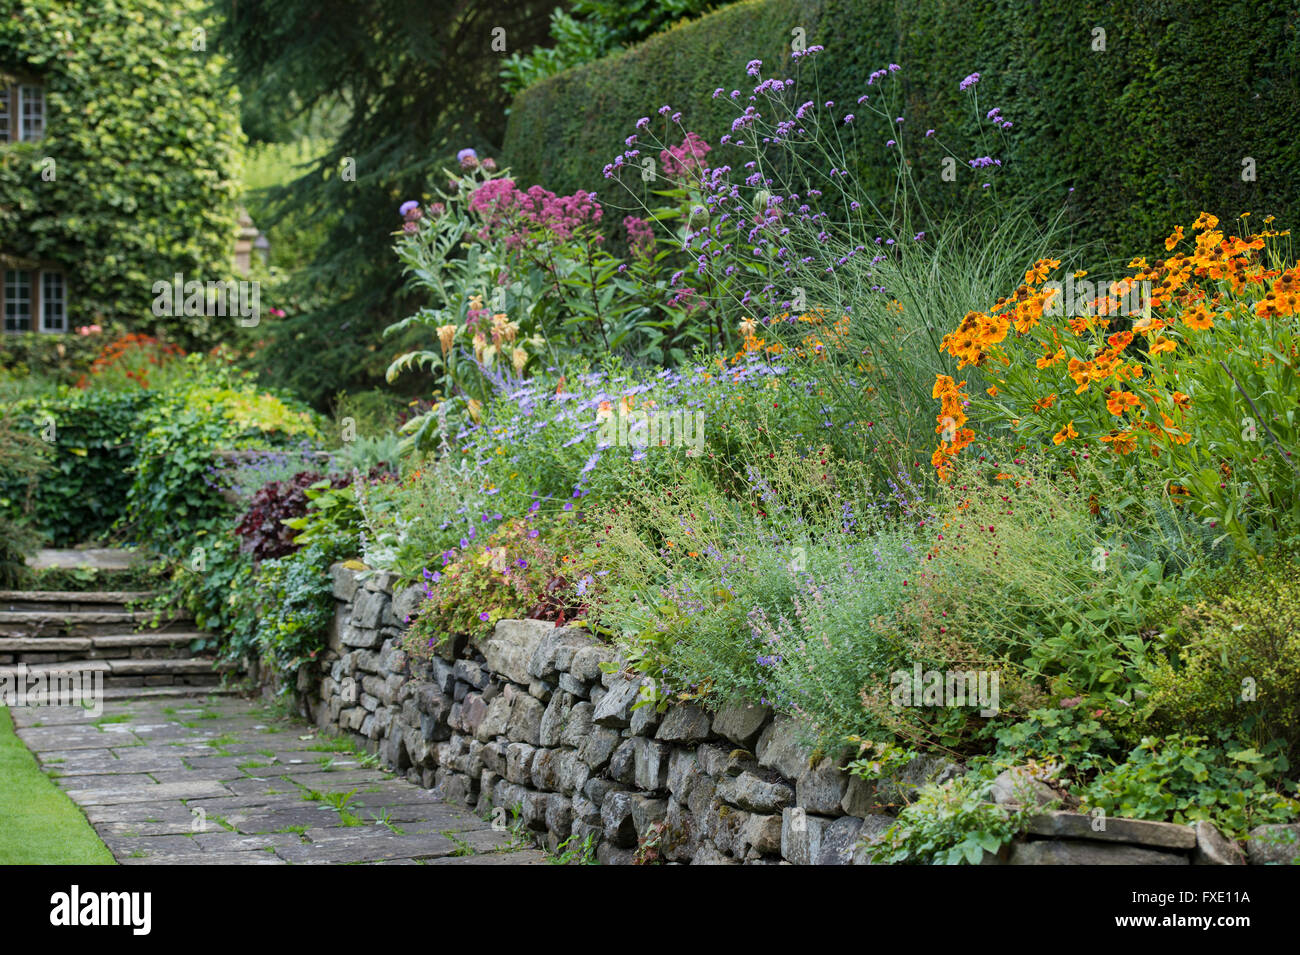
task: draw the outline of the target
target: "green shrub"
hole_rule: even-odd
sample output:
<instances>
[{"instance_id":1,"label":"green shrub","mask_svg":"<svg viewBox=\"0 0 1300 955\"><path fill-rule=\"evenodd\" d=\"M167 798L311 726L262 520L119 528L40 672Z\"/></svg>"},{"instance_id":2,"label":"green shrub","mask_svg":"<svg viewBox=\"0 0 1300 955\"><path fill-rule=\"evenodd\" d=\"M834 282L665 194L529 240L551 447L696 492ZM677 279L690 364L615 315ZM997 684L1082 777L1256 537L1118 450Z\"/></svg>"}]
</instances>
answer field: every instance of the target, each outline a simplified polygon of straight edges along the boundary
<instances>
[{"instance_id":1,"label":"green shrub","mask_svg":"<svg viewBox=\"0 0 1300 955\"><path fill-rule=\"evenodd\" d=\"M152 392L110 392L84 391L63 386L56 393L15 403L6 410L23 432L38 440L38 444L50 458L50 469L34 483L15 479L13 472L0 471L0 505L13 516L30 490L30 519L33 526L58 547L93 540L107 534L122 513L131 478L127 471L136 454L140 422L154 401Z\"/></svg>"},{"instance_id":2,"label":"green shrub","mask_svg":"<svg viewBox=\"0 0 1300 955\"><path fill-rule=\"evenodd\" d=\"M90 334L53 335L36 332L12 333L0 334L0 369L17 381L30 377L54 385L74 385L98 354L103 344L121 334L122 328L112 328L105 332Z\"/></svg>"},{"instance_id":3,"label":"green shrub","mask_svg":"<svg viewBox=\"0 0 1300 955\"><path fill-rule=\"evenodd\" d=\"M355 548L353 537L345 536L312 542L290 556L266 561L258 566L250 583L252 589L243 599L251 598L256 608L256 622L252 640L262 660L269 662L275 673L292 677L300 666L314 659L325 647L336 606L329 569L333 563L350 555ZM292 683L282 683L282 689L292 689Z\"/></svg>"},{"instance_id":4,"label":"green shrub","mask_svg":"<svg viewBox=\"0 0 1300 955\"><path fill-rule=\"evenodd\" d=\"M170 557L190 558L209 533L224 531L234 509L217 478L215 452L286 446L295 440L319 438L315 417L307 409L255 388L249 378L229 370L204 364L199 355L187 358L196 376L174 391L160 393L141 415L124 521L137 540Z\"/></svg>"},{"instance_id":5,"label":"green shrub","mask_svg":"<svg viewBox=\"0 0 1300 955\"><path fill-rule=\"evenodd\" d=\"M212 644L219 645L223 656L237 661L245 656L257 657L255 636L261 609L252 598L258 593L252 558L240 552L240 539L233 534L218 532L197 534L195 540L204 548L204 560L173 564L166 588L165 600L185 609L193 615L198 628L215 635Z\"/></svg>"},{"instance_id":6,"label":"green shrub","mask_svg":"<svg viewBox=\"0 0 1300 955\"><path fill-rule=\"evenodd\" d=\"M0 498L0 589L15 589L31 577L25 559L39 544L39 536L27 520L35 480L48 470L49 465L42 442L17 428L12 418L0 415ZM17 499L5 498L6 493L15 494ZM5 484L10 485L7 493Z\"/></svg>"},{"instance_id":7,"label":"green shrub","mask_svg":"<svg viewBox=\"0 0 1300 955\"><path fill-rule=\"evenodd\" d=\"M1022 458L1008 463L968 467L940 490L931 522L934 532L924 573L918 576L916 596L905 617L907 637L921 648L953 640L978 649L981 656L1000 660L1044 688L1055 699L1075 697L1119 698L1132 705L1144 688L1140 675L1147 645L1142 635L1149 604L1165 595L1186 593L1191 581L1189 568L1201 557L1194 544L1161 523L1162 501L1141 501L1116 486L1104 485L1096 496L1088 490L1099 485L1082 459L1073 473L1053 474L1042 460Z\"/></svg>"},{"instance_id":8,"label":"green shrub","mask_svg":"<svg viewBox=\"0 0 1300 955\"><path fill-rule=\"evenodd\" d=\"M1152 688L1146 709L1153 727L1165 733L1178 729L1200 733L1233 731L1261 746L1273 740L1282 740L1293 759L1300 750L1300 614L1295 601L1300 588L1300 565L1294 558L1275 556L1260 566L1246 569L1227 585L1209 593L1203 600L1183 608L1166 629L1165 648L1153 661L1147 676Z\"/></svg>"},{"instance_id":9,"label":"green shrub","mask_svg":"<svg viewBox=\"0 0 1300 955\"><path fill-rule=\"evenodd\" d=\"M433 648L453 636L464 635L481 640L491 634L499 620L525 618L565 621L580 617L581 596L575 596L574 577L581 572L567 552L588 529L568 517L546 523L545 539L528 521L512 520L502 524L480 544L467 548L455 562L430 561L440 569L422 571L428 597L419 607L405 641L409 651L427 657Z\"/></svg>"},{"instance_id":10,"label":"green shrub","mask_svg":"<svg viewBox=\"0 0 1300 955\"><path fill-rule=\"evenodd\" d=\"M1071 706L1038 709L1030 712L1022 721L1002 728L996 732L997 747L994 760L1003 765L1019 765L1031 760L1038 764L1058 767L1073 776L1090 775L1112 766L1124 757L1124 749L1113 731L1115 713L1104 709L1096 710L1078 704Z\"/></svg>"},{"instance_id":11,"label":"green shrub","mask_svg":"<svg viewBox=\"0 0 1300 955\"><path fill-rule=\"evenodd\" d=\"M1038 806L1010 807L997 805L987 798L992 779L988 772L974 771L942 783L923 786L912 803L900 812L895 823L869 851L875 864L980 865L986 853L994 854L1023 831L1029 816L1041 811Z\"/></svg>"}]
</instances>

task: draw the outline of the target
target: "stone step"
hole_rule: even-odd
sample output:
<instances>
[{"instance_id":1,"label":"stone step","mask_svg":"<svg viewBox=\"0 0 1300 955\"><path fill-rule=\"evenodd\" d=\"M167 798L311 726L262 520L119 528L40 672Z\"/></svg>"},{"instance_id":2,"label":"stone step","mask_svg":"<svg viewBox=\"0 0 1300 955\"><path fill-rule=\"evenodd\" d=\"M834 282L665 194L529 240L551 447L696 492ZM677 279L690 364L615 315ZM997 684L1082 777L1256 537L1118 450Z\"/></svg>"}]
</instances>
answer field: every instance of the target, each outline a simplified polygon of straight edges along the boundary
<instances>
[{"instance_id":1,"label":"stone step","mask_svg":"<svg viewBox=\"0 0 1300 955\"><path fill-rule=\"evenodd\" d=\"M241 692L236 687L172 685L170 686L124 686L104 687L103 700L128 700L150 698L167 698L217 696L232 696Z\"/></svg>"},{"instance_id":2,"label":"stone step","mask_svg":"<svg viewBox=\"0 0 1300 955\"><path fill-rule=\"evenodd\" d=\"M140 603L155 596L154 591L5 591L0 591L0 611L47 612L69 612L124 609L127 603Z\"/></svg>"},{"instance_id":3,"label":"stone step","mask_svg":"<svg viewBox=\"0 0 1300 955\"><path fill-rule=\"evenodd\" d=\"M81 674L101 673L104 687L149 686L181 684L191 686L205 686L217 684L224 673L234 669L232 664L204 658L187 657L176 659L82 659L24 665L26 675L75 672ZM0 681L19 676L19 668L14 665L0 666Z\"/></svg>"},{"instance_id":4,"label":"stone step","mask_svg":"<svg viewBox=\"0 0 1300 955\"><path fill-rule=\"evenodd\" d=\"M0 637L0 656L7 653L109 650L162 647L185 647L193 641L208 635L197 631L177 631L173 632L150 632L72 637L40 636L34 637Z\"/></svg>"},{"instance_id":5,"label":"stone step","mask_svg":"<svg viewBox=\"0 0 1300 955\"><path fill-rule=\"evenodd\" d=\"M147 632L132 634L101 635L86 637L36 637L0 638L0 664L38 664L74 661L80 659L170 659L189 657L192 642L209 635L193 631L179 631L168 633Z\"/></svg>"},{"instance_id":6,"label":"stone step","mask_svg":"<svg viewBox=\"0 0 1300 955\"><path fill-rule=\"evenodd\" d=\"M42 637L47 636L70 637L120 634L136 625L147 627L151 632L177 631L193 623L192 619L181 614L161 615L146 611L104 610L86 611L60 612L0 611L0 637Z\"/></svg>"},{"instance_id":7,"label":"stone step","mask_svg":"<svg viewBox=\"0 0 1300 955\"><path fill-rule=\"evenodd\" d=\"M187 657L178 659L113 659L105 661L86 661L90 662L104 662L108 664L113 675L152 675L169 673L174 674L208 673L231 669L231 665L204 658Z\"/></svg>"}]
</instances>

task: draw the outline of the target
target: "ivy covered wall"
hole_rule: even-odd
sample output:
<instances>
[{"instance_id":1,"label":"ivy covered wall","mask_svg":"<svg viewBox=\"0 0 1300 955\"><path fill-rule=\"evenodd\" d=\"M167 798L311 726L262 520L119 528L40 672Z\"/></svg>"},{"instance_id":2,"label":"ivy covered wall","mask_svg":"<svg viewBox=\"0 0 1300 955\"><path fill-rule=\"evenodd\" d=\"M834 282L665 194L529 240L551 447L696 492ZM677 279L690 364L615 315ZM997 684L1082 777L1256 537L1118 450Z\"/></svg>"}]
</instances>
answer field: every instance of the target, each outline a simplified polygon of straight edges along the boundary
<instances>
[{"instance_id":1,"label":"ivy covered wall","mask_svg":"<svg viewBox=\"0 0 1300 955\"><path fill-rule=\"evenodd\" d=\"M33 79L45 87L45 136L33 142L0 143L0 253L58 264L66 276L69 326L119 320L135 328L162 326L171 335L193 343L214 337L230 319L197 317L155 319L150 310L153 283L184 272L186 280L216 281L231 275L240 157L238 95L223 78L223 61L211 41L214 26L201 0L0 0L0 74Z\"/></svg>"}]
</instances>

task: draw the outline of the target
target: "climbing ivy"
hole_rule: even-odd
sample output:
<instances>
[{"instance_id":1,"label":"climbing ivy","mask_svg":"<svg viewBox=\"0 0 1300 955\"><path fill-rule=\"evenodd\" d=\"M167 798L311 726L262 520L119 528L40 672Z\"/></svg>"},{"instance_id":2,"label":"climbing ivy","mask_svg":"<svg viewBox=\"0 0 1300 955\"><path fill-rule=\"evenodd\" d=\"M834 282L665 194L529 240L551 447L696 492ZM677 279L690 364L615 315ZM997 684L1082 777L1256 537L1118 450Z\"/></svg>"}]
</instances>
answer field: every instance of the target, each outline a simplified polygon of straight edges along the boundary
<instances>
[{"instance_id":1,"label":"climbing ivy","mask_svg":"<svg viewBox=\"0 0 1300 955\"><path fill-rule=\"evenodd\" d=\"M239 157L238 96L223 79L223 61L208 38L215 24L202 0L17 0L0 19L0 75L36 78L45 86L46 130L40 141L0 144L0 253L60 263L66 276L70 326L120 319L137 326L151 318L152 284L183 272L187 280L218 281L230 273L235 231ZM166 318L170 335L192 341L216 338L232 318Z\"/></svg>"}]
</instances>

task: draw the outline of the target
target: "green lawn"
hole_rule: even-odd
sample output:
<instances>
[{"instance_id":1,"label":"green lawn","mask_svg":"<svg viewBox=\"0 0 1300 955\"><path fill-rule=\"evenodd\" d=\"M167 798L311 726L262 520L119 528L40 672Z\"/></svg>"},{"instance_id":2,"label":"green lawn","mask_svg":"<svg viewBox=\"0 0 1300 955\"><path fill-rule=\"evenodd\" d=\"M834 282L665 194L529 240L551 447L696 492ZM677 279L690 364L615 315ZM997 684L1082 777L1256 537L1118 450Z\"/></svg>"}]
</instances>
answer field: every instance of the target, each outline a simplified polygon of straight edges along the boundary
<instances>
[{"instance_id":1,"label":"green lawn","mask_svg":"<svg viewBox=\"0 0 1300 955\"><path fill-rule=\"evenodd\" d=\"M113 857L76 806L39 768L34 758L15 734L9 708L0 707L0 864L114 864Z\"/></svg>"}]
</instances>

